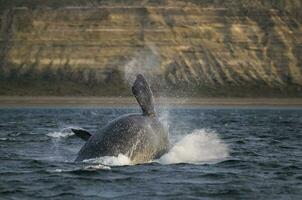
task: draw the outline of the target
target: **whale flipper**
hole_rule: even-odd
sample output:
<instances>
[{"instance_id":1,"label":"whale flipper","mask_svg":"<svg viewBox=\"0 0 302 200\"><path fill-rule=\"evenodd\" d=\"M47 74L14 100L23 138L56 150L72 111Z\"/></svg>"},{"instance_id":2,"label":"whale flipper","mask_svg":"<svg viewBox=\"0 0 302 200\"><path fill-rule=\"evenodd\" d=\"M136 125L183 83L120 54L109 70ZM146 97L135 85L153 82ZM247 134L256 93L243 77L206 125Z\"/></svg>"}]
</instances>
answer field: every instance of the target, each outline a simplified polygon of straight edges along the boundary
<instances>
[{"instance_id":1,"label":"whale flipper","mask_svg":"<svg viewBox=\"0 0 302 200\"><path fill-rule=\"evenodd\" d=\"M77 136L84 140L85 141L87 141L91 136L91 135L88 131L81 129L77 129L71 128L72 132L74 132L76 136Z\"/></svg>"},{"instance_id":2,"label":"whale flipper","mask_svg":"<svg viewBox=\"0 0 302 200\"><path fill-rule=\"evenodd\" d=\"M152 92L148 84L148 83L142 74L138 74L134 83L132 87L132 92L140 106L143 112L143 115L149 116L156 115L155 109L154 106L154 101Z\"/></svg>"}]
</instances>

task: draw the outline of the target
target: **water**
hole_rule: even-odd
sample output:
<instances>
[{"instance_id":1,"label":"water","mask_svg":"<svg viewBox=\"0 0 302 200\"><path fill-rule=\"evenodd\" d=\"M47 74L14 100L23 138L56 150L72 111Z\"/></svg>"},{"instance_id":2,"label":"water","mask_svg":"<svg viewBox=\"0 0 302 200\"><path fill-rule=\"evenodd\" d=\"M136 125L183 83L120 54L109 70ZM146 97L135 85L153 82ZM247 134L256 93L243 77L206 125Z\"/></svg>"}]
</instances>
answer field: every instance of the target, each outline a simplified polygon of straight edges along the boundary
<instances>
[{"instance_id":1,"label":"water","mask_svg":"<svg viewBox=\"0 0 302 200\"><path fill-rule=\"evenodd\" d=\"M73 162L79 149L85 143L70 132L70 127L82 127L94 133L109 121L125 113L138 112L135 108L128 109L122 108L91 108L75 109L49 108L7 109L1 108L0 116L0 199L110 199L252 199L302 199L302 109L265 108L172 108L161 112L161 121L170 128L171 150L159 159L146 164L132 165L127 156L106 157L90 160L80 163Z\"/></svg>"}]
</instances>

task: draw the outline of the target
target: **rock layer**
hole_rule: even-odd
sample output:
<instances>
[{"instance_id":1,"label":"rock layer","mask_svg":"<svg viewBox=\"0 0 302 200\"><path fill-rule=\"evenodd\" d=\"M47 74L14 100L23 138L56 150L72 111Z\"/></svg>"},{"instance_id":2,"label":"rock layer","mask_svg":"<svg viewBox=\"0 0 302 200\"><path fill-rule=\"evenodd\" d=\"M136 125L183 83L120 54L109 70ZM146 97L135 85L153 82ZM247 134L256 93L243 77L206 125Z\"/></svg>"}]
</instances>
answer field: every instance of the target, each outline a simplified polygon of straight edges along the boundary
<instances>
[{"instance_id":1,"label":"rock layer","mask_svg":"<svg viewBox=\"0 0 302 200\"><path fill-rule=\"evenodd\" d=\"M293 12L302 4L295 0L296 9L286 10L286 2L284 8L252 6L245 8L228 5L211 3L203 4L196 1L165 1L165 3L137 1L130 3L105 1L96 5L76 6L66 6L57 8L47 7L42 8L16 7L10 8L2 12L1 33L1 66L2 80L13 79L26 79L33 73L47 80L60 77L59 80L68 80L85 84L98 83L105 85L109 81L114 81L118 84L131 77L132 73L143 72L151 79L156 79L153 85L162 84L171 86L190 85L198 92L200 88L240 89L244 91L251 88L263 87L274 90L283 91L290 87L297 96L302 87L302 36L301 15L297 12ZM113 74L119 74L118 78Z\"/></svg>"}]
</instances>

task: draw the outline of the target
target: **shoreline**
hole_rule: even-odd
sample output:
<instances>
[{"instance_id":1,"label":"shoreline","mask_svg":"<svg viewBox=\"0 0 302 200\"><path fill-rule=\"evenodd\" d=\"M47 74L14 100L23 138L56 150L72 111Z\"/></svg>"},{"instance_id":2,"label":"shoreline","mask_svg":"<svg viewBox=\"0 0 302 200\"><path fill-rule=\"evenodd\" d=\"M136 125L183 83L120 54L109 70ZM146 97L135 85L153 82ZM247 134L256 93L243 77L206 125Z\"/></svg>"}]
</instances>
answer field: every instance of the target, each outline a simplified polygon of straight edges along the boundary
<instances>
[{"instance_id":1,"label":"shoreline","mask_svg":"<svg viewBox=\"0 0 302 200\"><path fill-rule=\"evenodd\" d=\"M48 96L0 96L0 107L68 107L121 107L136 106L138 105L134 97L74 97L68 96L64 97ZM159 97L155 99L156 104L160 106L172 106L195 107L209 107L213 106L232 107L302 107L302 98L222 98L196 97L180 98L170 97L166 98L163 97Z\"/></svg>"}]
</instances>

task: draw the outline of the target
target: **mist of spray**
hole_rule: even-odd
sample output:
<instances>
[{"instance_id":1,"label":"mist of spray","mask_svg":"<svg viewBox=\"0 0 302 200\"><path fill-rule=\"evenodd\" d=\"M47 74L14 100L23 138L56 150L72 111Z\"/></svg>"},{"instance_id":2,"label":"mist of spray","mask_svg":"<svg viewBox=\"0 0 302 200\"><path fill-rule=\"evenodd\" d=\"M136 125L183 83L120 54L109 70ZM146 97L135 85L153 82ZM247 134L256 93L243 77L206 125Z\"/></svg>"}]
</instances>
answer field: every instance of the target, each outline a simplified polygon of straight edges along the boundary
<instances>
[{"instance_id":1,"label":"mist of spray","mask_svg":"<svg viewBox=\"0 0 302 200\"><path fill-rule=\"evenodd\" d=\"M127 83L128 83L131 87L134 82L137 74L142 74L146 78L150 85L154 82L158 80L158 76L156 75L161 73L161 57L158 51L157 47L152 44L148 44L145 49L142 50L135 54L135 55L124 67L124 77ZM167 109L166 109L168 104L166 99L161 97L156 100L158 100L155 104L156 107L160 114L160 117L163 121L164 127L168 129L169 125L168 118L169 118L169 114ZM165 105L159 108L156 105L160 104ZM162 85L159 87L166 87L166 85ZM166 96L165 94L161 94L161 95Z\"/></svg>"},{"instance_id":2,"label":"mist of spray","mask_svg":"<svg viewBox=\"0 0 302 200\"><path fill-rule=\"evenodd\" d=\"M135 54L135 55L124 67L124 75L125 79L129 85L132 85L135 80L137 74L143 74L146 79L150 83L154 80L156 73L158 73L160 69L161 62L161 58L158 52L156 47L152 45L148 45L147 48L144 49Z\"/></svg>"}]
</instances>

